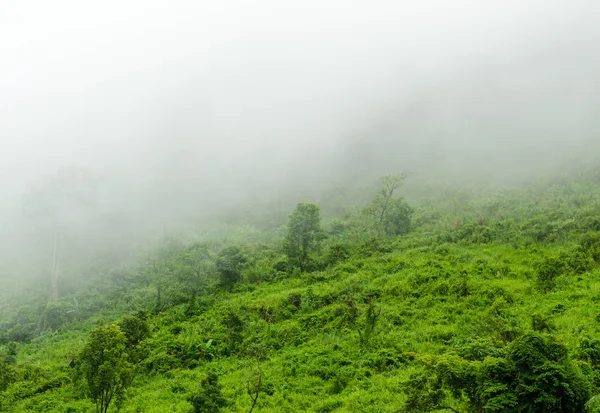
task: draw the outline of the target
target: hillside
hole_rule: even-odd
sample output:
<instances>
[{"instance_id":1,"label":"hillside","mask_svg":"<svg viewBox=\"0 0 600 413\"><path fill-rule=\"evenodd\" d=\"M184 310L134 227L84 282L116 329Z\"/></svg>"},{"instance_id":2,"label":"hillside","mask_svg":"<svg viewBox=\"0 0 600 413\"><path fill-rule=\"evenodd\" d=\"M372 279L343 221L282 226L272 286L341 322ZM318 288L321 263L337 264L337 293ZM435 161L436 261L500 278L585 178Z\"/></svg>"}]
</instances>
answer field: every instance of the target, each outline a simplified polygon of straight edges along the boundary
<instances>
[{"instance_id":1,"label":"hillside","mask_svg":"<svg viewBox=\"0 0 600 413\"><path fill-rule=\"evenodd\" d=\"M600 402L593 397L600 392L600 173L594 168L512 188L490 191L454 190L411 198L400 189L389 197L396 213L382 207L382 192L332 194L319 202L325 214L307 256L290 248L293 224L281 224L260 211L250 211L260 225L231 221L193 240L166 238L152 254L145 251L114 266L105 260L90 264L91 279L49 304L40 285L6 296L0 310L0 412L93 412L95 405L86 381L86 352L94 334L118 325L124 341L115 359L128 367L123 396L114 398L107 411L158 413L201 411L245 412L259 412L563 412L600 411Z\"/></svg>"}]
</instances>

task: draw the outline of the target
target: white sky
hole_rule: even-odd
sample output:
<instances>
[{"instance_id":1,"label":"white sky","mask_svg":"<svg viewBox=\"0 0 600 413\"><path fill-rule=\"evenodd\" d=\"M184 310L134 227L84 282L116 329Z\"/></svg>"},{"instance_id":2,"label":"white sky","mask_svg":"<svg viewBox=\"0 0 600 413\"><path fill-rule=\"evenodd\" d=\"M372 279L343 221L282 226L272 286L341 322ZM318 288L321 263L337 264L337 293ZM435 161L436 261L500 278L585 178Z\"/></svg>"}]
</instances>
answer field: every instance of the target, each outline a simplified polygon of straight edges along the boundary
<instances>
[{"instance_id":1,"label":"white sky","mask_svg":"<svg viewBox=\"0 0 600 413\"><path fill-rule=\"evenodd\" d=\"M600 17L600 2L592 0L404 0L388 1L268 0L206 1L156 0L64 1L0 0L0 184L18 186L65 163L77 162L83 165L148 168L169 148L170 139L191 139L208 160L217 164L246 157L259 164L262 156L289 158L313 144L330 145L373 116L379 101L406 95L481 66L498 65L556 48L582 48L585 53L597 53Z\"/></svg>"}]
</instances>

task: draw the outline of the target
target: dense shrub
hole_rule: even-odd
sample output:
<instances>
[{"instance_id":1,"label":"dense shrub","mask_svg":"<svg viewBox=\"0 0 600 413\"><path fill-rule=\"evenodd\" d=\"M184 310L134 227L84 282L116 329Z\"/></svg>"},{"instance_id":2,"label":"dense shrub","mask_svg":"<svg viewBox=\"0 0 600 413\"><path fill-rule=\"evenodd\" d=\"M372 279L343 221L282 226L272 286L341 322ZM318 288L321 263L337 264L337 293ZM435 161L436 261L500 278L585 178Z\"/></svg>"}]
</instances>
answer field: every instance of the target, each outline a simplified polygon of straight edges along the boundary
<instances>
[{"instance_id":1,"label":"dense shrub","mask_svg":"<svg viewBox=\"0 0 600 413\"><path fill-rule=\"evenodd\" d=\"M207 376L201 382L200 390L195 394L191 395L188 399L192 405L194 413L218 413L229 404L221 392L222 387L219 382L217 374L214 372L209 372Z\"/></svg>"},{"instance_id":2,"label":"dense shrub","mask_svg":"<svg viewBox=\"0 0 600 413\"><path fill-rule=\"evenodd\" d=\"M217 256L216 265L216 269L219 276L219 281L221 285L229 290L239 281L241 280L243 267L247 262L246 254L237 246L229 246L222 249Z\"/></svg>"},{"instance_id":3,"label":"dense shrub","mask_svg":"<svg viewBox=\"0 0 600 413\"><path fill-rule=\"evenodd\" d=\"M129 315L125 317L119 322L120 330L125 334L127 347L131 348L136 346L150 335L150 331L147 320L147 313L140 311L133 315Z\"/></svg>"},{"instance_id":4,"label":"dense shrub","mask_svg":"<svg viewBox=\"0 0 600 413\"><path fill-rule=\"evenodd\" d=\"M537 285L541 292L546 292L552 290L554 287L556 278L564 273L565 265L564 261L560 257L554 256L546 256L537 266Z\"/></svg>"},{"instance_id":5,"label":"dense shrub","mask_svg":"<svg viewBox=\"0 0 600 413\"><path fill-rule=\"evenodd\" d=\"M16 377L13 368L2 360L0 360L0 392L5 390L11 382L15 380Z\"/></svg>"},{"instance_id":6,"label":"dense shrub","mask_svg":"<svg viewBox=\"0 0 600 413\"><path fill-rule=\"evenodd\" d=\"M340 262L343 262L349 259L351 255L351 249L349 245L341 242L337 242L328 247L324 260L326 265L331 266L336 264Z\"/></svg>"},{"instance_id":7,"label":"dense shrub","mask_svg":"<svg viewBox=\"0 0 600 413\"><path fill-rule=\"evenodd\" d=\"M469 412L550 412L571 413L582 412L591 395L592 384L579 367L569 359L567 348L556 342L552 336L546 336L534 333L528 333L517 339L507 347L506 357L487 357L481 361L471 361L451 355L435 356L412 356L424 366L428 373L414 375L403 385L408 397L405 406L406 412L425 412L443 408L449 405L448 397L451 395L458 399L462 394L466 399Z\"/></svg>"}]
</instances>

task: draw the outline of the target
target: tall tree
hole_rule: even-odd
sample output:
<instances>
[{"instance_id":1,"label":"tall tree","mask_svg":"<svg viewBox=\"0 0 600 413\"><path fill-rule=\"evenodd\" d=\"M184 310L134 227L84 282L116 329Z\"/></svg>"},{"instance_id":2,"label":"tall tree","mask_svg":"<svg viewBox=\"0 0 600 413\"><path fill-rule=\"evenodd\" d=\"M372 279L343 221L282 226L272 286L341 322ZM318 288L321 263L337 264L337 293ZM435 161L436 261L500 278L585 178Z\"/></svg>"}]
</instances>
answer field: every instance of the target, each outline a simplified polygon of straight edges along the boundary
<instances>
[{"instance_id":1,"label":"tall tree","mask_svg":"<svg viewBox=\"0 0 600 413\"><path fill-rule=\"evenodd\" d=\"M58 282L64 248L65 237L89 221L96 194L97 180L91 172L81 167L73 166L60 169L52 175L46 177L41 181L31 186L23 196L23 210L25 215L35 222L43 238L52 244L50 280L50 301L57 301L59 294L59 286Z\"/></svg>"},{"instance_id":2,"label":"tall tree","mask_svg":"<svg viewBox=\"0 0 600 413\"><path fill-rule=\"evenodd\" d=\"M365 209L365 213L371 216L378 233L381 235L399 235L408 232L410 224L410 218L412 214L412 209L402 198L394 197L394 193L401 187L408 174L401 174L385 176L381 178L381 186L371 204Z\"/></svg>"},{"instance_id":3,"label":"tall tree","mask_svg":"<svg viewBox=\"0 0 600 413\"><path fill-rule=\"evenodd\" d=\"M302 270L306 270L309 258L309 252L317 248L324 237L320 224L320 207L313 203L299 203L294 211L290 214L286 238L286 250L290 264L290 268L298 267Z\"/></svg>"},{"instance_id":4,"label":"tall tree","mask_svg":"<svg viewBox=\"0 0 600 413\"><path fill-rule=\"evenodd\" d=\"M247 258L243 251L238 246L228 246L219 252L216 262L216 269L219 275L219 280L221 285L229 290L241 279L243 265L247 262Z\"/></svg>"},{"instance_id":5,"label":"tall tree","mask_svg":"<svg viewBox=\"0 0 600 413\"><path fill-rule=\"evenodd\" d=\"M203 289L207 287L214 273L214 259L211 253L209 244L205 242L197 242L190 245L178 253L175 262L175 275L178 281L184 285L191 293L193 298Z\"/></svg>"}]
</instances>

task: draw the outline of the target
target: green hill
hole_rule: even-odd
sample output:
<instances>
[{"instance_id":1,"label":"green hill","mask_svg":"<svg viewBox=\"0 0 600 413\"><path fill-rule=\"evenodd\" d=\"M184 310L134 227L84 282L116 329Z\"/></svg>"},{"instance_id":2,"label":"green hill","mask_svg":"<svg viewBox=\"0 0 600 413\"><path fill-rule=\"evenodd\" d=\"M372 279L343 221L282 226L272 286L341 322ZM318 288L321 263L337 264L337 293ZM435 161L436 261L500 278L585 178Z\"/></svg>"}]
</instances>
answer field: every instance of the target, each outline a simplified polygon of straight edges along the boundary
<instances>
[{"instance_id":1,"label":"green hill","mask_svg":"<svg viewBox=\"0 0 600 413\"><path fill-rule=\"evenodd\" d=\"M427 197L414 188L419 177L408 177L406 199L396 197L404 189L382 191L373 196L373 191L331 193L320 202L325 220L307 225L307 216L320 210L298 208L285 226L267 216L272 210L251 210L257 226L239 219L191 241L165 238L159 248L113 265L107 260L91 263L85 271L93 276L82 287L49 304L40 285L13 293L5 290L0 310L0 410L4 412L94 412L93 388L111 382L122 396L112 398L108 412L249 412L278 412L564 412L599 411L600 357L600 172L591 169L509 189L440 191ZM94 370L93 359L109 360L103 371Z\"/></svg>"}]
</instances>

